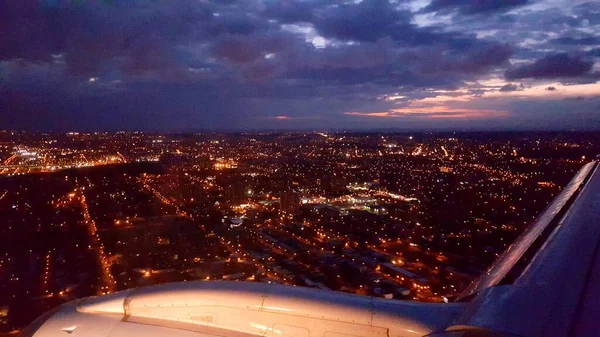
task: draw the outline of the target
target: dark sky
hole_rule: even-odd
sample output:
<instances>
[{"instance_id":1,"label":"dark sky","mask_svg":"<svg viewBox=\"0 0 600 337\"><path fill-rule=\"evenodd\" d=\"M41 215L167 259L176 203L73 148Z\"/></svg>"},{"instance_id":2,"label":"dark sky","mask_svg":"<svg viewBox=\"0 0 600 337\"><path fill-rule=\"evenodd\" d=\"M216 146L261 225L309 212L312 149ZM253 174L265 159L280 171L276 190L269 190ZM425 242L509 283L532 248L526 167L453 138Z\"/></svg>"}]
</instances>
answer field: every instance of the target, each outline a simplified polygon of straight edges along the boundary
<instances>
[{"instance_id":1,"label":"dark sky","mask_svg":"<svg viewBox=\"0 0 600 337\"><path fill-rule=\"evenodd\" d=\"M304 0L0 0L0 129L64 131L136 130L178 131L270 129L368 129L387 128L410 129L600 129L600 49L600 1L562 0Z\"/></svg>"}]
</instances>

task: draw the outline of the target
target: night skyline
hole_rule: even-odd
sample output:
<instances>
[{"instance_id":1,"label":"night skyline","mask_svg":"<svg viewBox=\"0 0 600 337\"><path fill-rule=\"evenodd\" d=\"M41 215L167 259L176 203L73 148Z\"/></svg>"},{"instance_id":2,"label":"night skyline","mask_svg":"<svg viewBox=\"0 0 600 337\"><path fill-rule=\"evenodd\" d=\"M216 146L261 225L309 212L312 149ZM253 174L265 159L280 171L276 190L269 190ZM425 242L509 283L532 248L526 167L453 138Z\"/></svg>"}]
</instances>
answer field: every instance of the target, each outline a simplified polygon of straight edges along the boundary
<instances>
[{"instance_id":1,"label":"night skyline","mask_svg":"<svg viewBox=\"0 0 600 337\"><path fill-rule=\"evenodd\" d=\"M106 1L27 0L2 2L0 11L0 129L40 131L74 131L132 130L149 131L212 131L336 129L455 130L600 129L600 3L591 1L533 0L446 1L442 0L285 1L253 0L201 1Z\"/></svg>"}]
</instances>

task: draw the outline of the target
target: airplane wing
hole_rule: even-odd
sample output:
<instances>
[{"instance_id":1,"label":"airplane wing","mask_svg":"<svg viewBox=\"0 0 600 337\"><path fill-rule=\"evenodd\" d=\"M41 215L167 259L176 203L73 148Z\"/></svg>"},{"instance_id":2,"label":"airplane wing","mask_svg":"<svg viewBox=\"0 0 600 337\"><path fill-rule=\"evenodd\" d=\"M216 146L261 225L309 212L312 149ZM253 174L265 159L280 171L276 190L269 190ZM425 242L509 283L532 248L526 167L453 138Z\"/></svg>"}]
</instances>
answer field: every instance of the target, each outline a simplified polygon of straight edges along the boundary
<instances>
[{"instance_id":1,"label":"airplane wing","mask_svg":"<svg viewBox=\"0 0 600 337\"><path fill-rule=\"evenodd\" d=\"M468 306L454 324L453 329L476 327L511 333L520 336L555 336L560 337L583 336L600 336L600 165L595 161L585 165L523 235L517 239L488 271L459 297L459 301L467 302Z\"/></svg>"},{"instance_id":2,"label":"airplane wing","mask_svg":"<svg viewBox=\"0 0 600 337\"><path fill-rule=\"evenodd\" d=\"M105 296L88 298L68 303L44 314L23 331L22 336L48 337L72 335L86 337L164 336L179 337L219 336L226 337L275 336L306 337L396 337L419 336L453 337L486 336L548 336L563 337L600 335L600 253L600 169L597 162L591 162L583 167L567 186L525 232L500 257L496 263L467 289L454 303L432 304L389 300L296 287L255 283L225 282L188 282L133 289Z\"/></svg>"}]
</instances>

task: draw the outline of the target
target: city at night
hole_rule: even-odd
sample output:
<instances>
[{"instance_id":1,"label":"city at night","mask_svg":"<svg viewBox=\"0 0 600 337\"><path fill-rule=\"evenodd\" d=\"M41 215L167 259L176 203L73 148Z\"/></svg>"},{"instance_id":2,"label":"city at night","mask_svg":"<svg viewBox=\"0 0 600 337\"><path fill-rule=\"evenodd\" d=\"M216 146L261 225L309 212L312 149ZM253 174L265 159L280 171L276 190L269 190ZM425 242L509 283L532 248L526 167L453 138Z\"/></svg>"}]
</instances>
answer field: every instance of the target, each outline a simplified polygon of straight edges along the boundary
<instances>
[{"instance_id":1,"label":"city at night","mask_svg":"<svg viewBox=\"0 0 600 337\"><path fill-rule=\"evenodd\" d=\"M49 337L72 335L82 337L170 336L175 337L577 337L600 336L600 47L600 1L581 0L0 0L0 336Z\"/></svg>"},{"instance_id":2,"label":"city at night","mask_svg":"<svg viewBox=\"0 0 600 337\"><path fill-rule=\"evenodd\" d=\"M579 168L600 153L600 136L596 133L355 133L348 132L201 134L93 133L39 134L4 132L0 134L3 161L0 181L2 224L1 280L4 330L16 329L51 307L84 296L107 294L124 289L170 282L216 280L263 282L321 289L392 299L446 303L460 293L498 257L569 181Z\"/></svg>"}]
</instances>

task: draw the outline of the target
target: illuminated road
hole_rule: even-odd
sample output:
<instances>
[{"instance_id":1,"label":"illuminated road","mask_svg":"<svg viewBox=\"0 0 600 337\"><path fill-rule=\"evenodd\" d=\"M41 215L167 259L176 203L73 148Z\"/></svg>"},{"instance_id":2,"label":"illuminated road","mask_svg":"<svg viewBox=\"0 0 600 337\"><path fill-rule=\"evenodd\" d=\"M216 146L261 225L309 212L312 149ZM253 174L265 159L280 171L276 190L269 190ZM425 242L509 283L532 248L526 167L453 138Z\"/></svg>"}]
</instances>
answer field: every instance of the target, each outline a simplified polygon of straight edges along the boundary
<instances>
[{"instance_id":1,"label":"illuminated road","mask_svg":"<svg viewBox=\"0 0 600 337\"><path fill-rule=\"evenodd\" d=\"M177 215L183 217L190 218L192 217L185 212L186 211L181 211L179 207L166 197L158 191L146 183L143 183L143 187L154 194L156 198L160 200L163 204L174 207L176 209L176 213Z\"/></svg>"},{"instance_id":2,"label":"illuminated road","mask_svg":"<svg viewBox=\"0 0 600 337\"><path fill-rule=\"evenodd\" d=\"M10 157L6 159L8 160L5 160L4 165L10 165L11 162L19 156L16 154L14 154Z\"/></svg>"},{"instance_id":3,"label":"illuminated road","mask_svg":"<svg viewBox=\"0 0 600 337\"><path fill-rule=\"evenodd\" d=\"M448 157L449 155L448 151L446 150L444 146L441 146L441 148L444 153L445 157Z\"/></svg>"},{"instance_id":4,"label":"illuminated road","mask_svg":"<svg viewBox=\"0 0 600 337\"><path fill-rule=\"evenodd\" d=\"M45 294L49 294L50 292L50 286L49 281L51 277L51 252L49 251L45 257L44 268L44 270L42 274L42 290L44 290Z\"/></svg>"},{"instance_id":5,"label":"illuminated road","mask_svg":"<svg viewBox=\"0 0 600 337\"><path fill-rule=\"evenodd\" d=\"M95 221L91 216L89 212L89 209L85 195L81 192L76 194L80 201L84 217L84 221L88 228L88 232L91 238L92 246L95 252L101 267L101 284L98 290L99 295L111 293L115 291L116 287L116 283L110 271L110 261L107 257L104 247L97 232L97 227Z\"/></svg>"},{"instance_id":6,"label":"illuminated road","mask_svg":"<svg viewBox=\"0 0 600 337\"><path fill-rule=\"evenodd\" d=\"M118 157L120 157L123 163L127 163L128 161L126 157L119 152L117 152Z\"/></svg>"}]
</instances>

